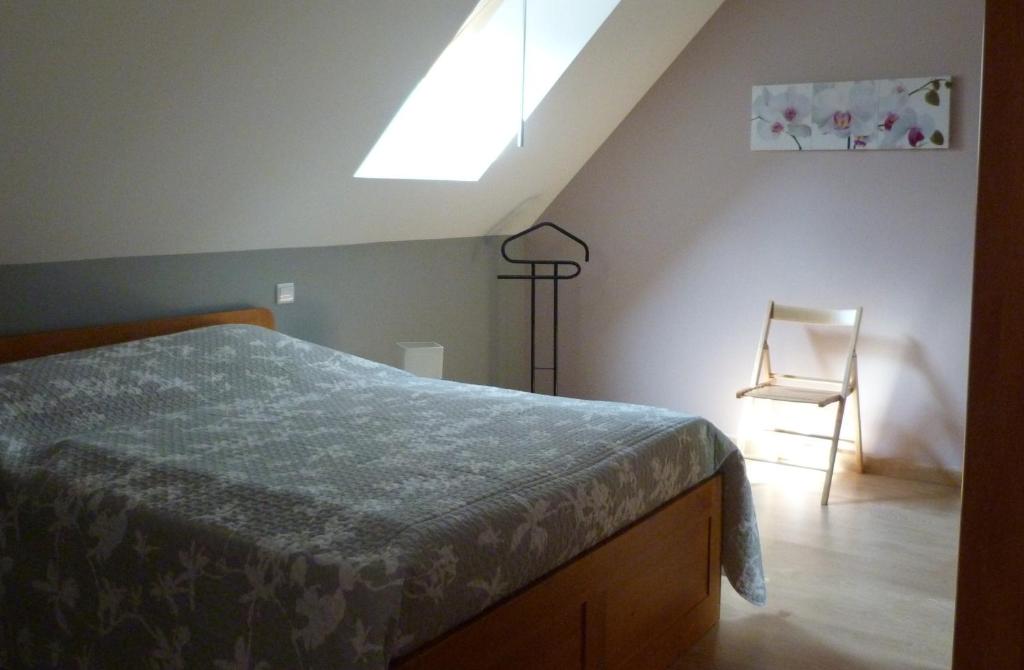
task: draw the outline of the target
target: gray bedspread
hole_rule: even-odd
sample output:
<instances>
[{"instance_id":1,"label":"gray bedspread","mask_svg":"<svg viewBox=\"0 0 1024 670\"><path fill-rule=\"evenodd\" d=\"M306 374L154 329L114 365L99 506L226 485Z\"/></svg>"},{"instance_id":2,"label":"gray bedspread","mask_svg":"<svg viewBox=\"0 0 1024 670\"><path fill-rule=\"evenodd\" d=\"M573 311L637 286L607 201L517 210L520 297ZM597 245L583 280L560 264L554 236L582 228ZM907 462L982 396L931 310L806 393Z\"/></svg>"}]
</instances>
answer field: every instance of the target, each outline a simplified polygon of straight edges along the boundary
<instances>
[{"instance_id":1,"label":"gray bedspread","mask_svg":"<svg viewBox=\"0 0 1024 670\"><path fill-rule=\"evenodd\" d=\"M755 604L765 600L757 525L741 456L710 422L651 407L572 400L414 377L402 371L252 326L222 326L0 366L0 666L80 668L386 668L390 659L414 649L566 561L717 471L723 473L723 569L737 591Z\"/></svg>"}]
</instances>

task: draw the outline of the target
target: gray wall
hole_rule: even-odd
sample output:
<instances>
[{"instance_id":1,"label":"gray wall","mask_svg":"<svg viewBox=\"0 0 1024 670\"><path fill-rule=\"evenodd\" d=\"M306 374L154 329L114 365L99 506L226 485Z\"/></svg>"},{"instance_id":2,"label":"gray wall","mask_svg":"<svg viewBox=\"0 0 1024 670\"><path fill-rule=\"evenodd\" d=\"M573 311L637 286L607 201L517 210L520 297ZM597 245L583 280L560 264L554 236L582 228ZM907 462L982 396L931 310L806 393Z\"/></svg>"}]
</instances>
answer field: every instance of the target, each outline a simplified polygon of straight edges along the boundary
<instances>
[{"instance_id":1,"label":"gray wall","mask_svg":"<svg viewBox=\"0 0 1024 670\"><path fill-rule=\"evenodd\" d=\"M733 392L748 381L757 337L767 301L838 307L863 304L865 315L860 349L866 449L877 468L961 468L964 423L975 197L983 0L863 0L856 2L809 0L729 0L544 214L586 238L595 253L581 280L566 284L563 302L563 377L566 394L662 405L706 415L729 433L736 433L742 409ZM954 74L952 149L944 152L761 152L749 151L750 86L757 84L920 76ZM838 343L820 332L788 338L808 354L790 354L793 371L802 363L815 370Z\"/></svg>"},{"instance_id":2,"label":"gray wall","mask_svg":"<svg viewBox=\"0 0 1024 670\"><path fill-rule=\"evenodd\" d=\"M0 305L0 335L254 306L272 307L282 332L389 364L397 364L397 340L434 340L446 346L445 377L461 381L522 386L522 377L506 372L522 363L520 334L525 312L520 288L497 282L499 238L466 238L461 239L311 248L127 258L21 265L0 265L0 283L7 295ZM276 282L296 282L297 301L289 305L273 305Z\"/></svg>"}]
</instances>

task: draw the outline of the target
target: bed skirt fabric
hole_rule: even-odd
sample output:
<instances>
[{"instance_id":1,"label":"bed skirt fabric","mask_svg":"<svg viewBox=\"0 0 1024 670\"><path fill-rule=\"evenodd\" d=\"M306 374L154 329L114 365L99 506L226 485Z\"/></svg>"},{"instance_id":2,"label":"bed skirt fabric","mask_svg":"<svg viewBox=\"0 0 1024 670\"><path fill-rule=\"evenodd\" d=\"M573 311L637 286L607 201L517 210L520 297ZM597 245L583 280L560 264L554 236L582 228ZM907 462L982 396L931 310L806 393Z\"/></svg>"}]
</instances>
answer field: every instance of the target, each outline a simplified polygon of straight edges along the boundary
<instances>
[{"instance_id":1,"label":"bed skirt fabric","mask_svg":"<svg viewBox=\"0 0 1024 670\"><path fill-rule=\"evenodd\" d=\"M386 668L391 658L408 653L576 556L716 472L723 475L723 570L738 592L755 604L766 599L757 526L742 457L728 439L704 419L648 407L566 399L414 377L398 370L253 326L221 326L0 366L0 667L307 668Z\"/></svg>"}]
</instances>

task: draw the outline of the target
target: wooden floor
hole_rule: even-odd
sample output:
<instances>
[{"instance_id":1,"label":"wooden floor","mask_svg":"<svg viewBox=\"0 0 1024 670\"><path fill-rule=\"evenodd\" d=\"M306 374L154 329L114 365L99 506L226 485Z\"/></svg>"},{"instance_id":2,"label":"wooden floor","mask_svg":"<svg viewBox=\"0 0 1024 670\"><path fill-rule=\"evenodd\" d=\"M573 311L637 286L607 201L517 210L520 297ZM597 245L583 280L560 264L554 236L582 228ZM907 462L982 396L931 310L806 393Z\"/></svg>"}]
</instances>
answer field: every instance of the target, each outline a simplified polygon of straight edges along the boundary
<instances>
[{"instance_id":1,"label":"wooden floor","mask_svg":"<svg viewBox=\"0 0 1024 670\"><path fill-rule=\"evenodd\" d=\"M768 606L761 609L748 604L723 583L721 623L674 665L672 670L767 670L826 669L830 670L949 669L951 662L955 568L959 515L959 489L868 475L836 473L829 508L818 506L822 473L759 463L750 463L768 578Z\"/></svg>"}]
</instances>

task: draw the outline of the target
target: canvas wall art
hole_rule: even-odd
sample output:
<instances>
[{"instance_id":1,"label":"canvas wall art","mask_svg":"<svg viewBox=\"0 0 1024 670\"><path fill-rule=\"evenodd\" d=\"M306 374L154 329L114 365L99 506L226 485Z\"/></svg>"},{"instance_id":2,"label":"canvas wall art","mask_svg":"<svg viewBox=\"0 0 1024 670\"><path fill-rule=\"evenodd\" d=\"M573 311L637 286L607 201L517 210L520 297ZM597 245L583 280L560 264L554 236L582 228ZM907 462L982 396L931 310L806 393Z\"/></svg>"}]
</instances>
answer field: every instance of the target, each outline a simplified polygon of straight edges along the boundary
<instances>
[{"instance_id":1,"label":"canvas wall art","mask_svg":"<svg viewBox=\"0 0 1024 670\"><path fill-rule=\"evenodd\" d=\"M752 90L751 126L751 150L871 150L902 149L947 149L949 142L951 76L918 78L755 86Z\"/></svg>"}]
</instances>

